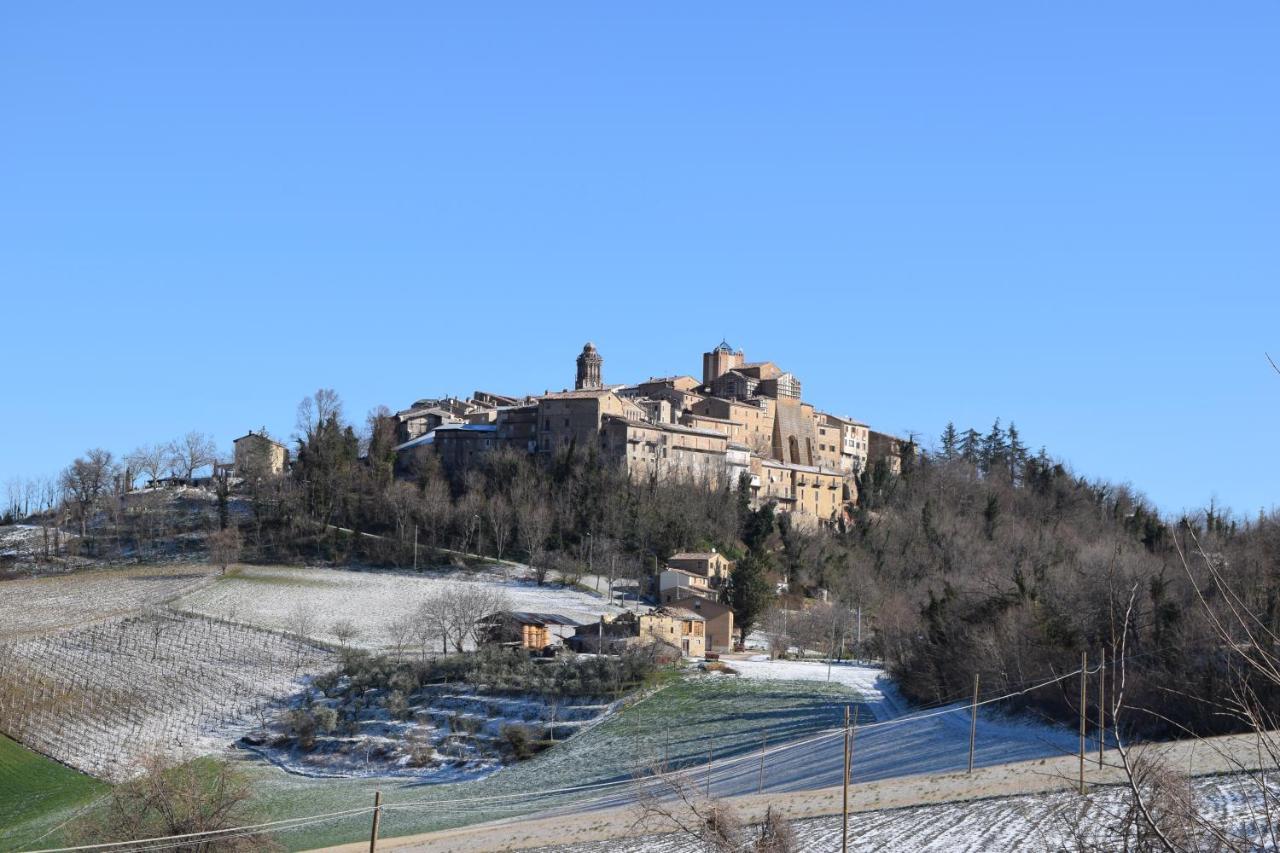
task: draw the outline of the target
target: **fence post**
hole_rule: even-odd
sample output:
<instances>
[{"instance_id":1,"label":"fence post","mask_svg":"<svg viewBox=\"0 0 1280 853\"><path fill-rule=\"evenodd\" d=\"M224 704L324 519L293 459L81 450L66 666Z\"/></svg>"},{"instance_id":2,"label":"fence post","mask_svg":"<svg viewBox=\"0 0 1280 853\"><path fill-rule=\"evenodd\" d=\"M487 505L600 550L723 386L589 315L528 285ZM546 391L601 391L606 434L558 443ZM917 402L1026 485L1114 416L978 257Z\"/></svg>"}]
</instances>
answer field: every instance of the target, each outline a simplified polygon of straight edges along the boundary
<instances>
[{"instance_id":1,"label":"fence post","mask_svg":"<svg viewBox=\"0 0 1280 853\"><path fill-rule=\"evenodd\" d=\"M842 783L843 791L842 820L842 853L847 853L848 807L848 792L851 755L851 745L849 721L849 706L846 705L845 712L844 737L844 770Z\"/></svg>"},{"instance_id":2,"label":"fence post","mask_svg":"<svg viewBox=\"0 0 1280 853\"><path fill-rule=\"evenodd\" d=\"M1087 651L1082 651L1080 679L1079 756L1079 792L1082 796L1085 792L1084 772L1086 743Z\"/></svg>"},{"instance_id":3,"label":"fence post","mask_svg":"<svg viewBox=\"0 0 1280 853\"><path fill-rule=\"evenodd\" d=\"M1106 726L1105 713L1105 694L1106 656L1104 650L1100 657L1100 661L1098 725L1099 730L1098 741L1099 746L1098 755L1098 767L1102 769L1104 761L1105 737Z\"/></svg>"},{"instance_id":4,"label":"fence post","mask_svg":"<svg viewBox=\"0 0 1280 853\"><path fill-rule=\"evenodd\" d=\"M371 853L376 853L377 842L379 833L381 812L381 795L380 790L376 790L375 796L369 849Z\"/></svg>"},{"instance_id":5,"label":"fence post","mask_svg":"<svg viewBox=\"0 0 1280 853\"><path fill-rule=\"evenodd\" d=\"M967 773L972 774L974 766L977 713L979 690L979 673L975 672L974 677L973 697L971 708L971 723L969 743L968 762L968 766Z\"/></svg>"},{"instance_id":6,"label":"fence post","mask_svg":"<svg viewBox=\"0 0 1280 853\"><path fill-rule=\"evenodd\" d=\"M760 760L758 784L758 793L762 793L763 789L765 765L765 751L767 748L767 728L762 734L762 743Z\"/></svg>"}]
</instances>

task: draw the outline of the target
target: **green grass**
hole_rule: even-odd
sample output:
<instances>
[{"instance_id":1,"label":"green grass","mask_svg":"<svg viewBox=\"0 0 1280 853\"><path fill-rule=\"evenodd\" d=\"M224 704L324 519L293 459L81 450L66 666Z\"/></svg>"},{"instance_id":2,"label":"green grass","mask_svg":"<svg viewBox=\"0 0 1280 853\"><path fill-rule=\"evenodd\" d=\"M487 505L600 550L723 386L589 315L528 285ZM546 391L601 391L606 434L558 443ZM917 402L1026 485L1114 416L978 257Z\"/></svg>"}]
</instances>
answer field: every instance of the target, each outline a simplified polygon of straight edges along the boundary
<instances>
[{"instance_id":1,"label":"green grass","mask_svg":"<svg viewBox=\"0 0 1280 853\"><path fill-rule=\"evenodd\" d=\"M242 567L236 567L228 570L225 575L220 575L216 580L221 583L228 582L240 582L265 585L296 587L317 587L334 586L334 582L315 578L293 577L288 575L289 568L273 567L265 571L256 567L253 573L244 573Z\"/></svg>"},{"instance_id":2,"label":"green grass","mask_svg":"<svg viewBox=\"0 0 1280 853\"><path fill-rule=\"evenodd\" d=\"M74 815L77 810L110 789L108 785L29 750L10 739L0 735L0 849L16 849L29 845ZM57 831L44 841L52 843Z\"/></svg>"}]
</instances>

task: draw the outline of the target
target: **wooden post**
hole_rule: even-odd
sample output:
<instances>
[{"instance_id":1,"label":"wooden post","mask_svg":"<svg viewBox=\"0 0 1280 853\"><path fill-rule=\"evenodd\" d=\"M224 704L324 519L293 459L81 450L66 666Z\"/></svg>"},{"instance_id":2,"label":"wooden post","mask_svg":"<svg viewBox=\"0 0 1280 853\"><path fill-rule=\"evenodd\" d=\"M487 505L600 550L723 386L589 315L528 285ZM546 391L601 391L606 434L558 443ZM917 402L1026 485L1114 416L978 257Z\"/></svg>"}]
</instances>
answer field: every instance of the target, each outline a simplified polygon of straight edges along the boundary
<instances>
[{"instance_id":1,"label":"wooden post","mask_svg":"<svg viewBox=\"0 0 1280 853\"><path fill-rule=\"evenodd\" d=\"M973 696L971 708L971 722L968 757L968 767L967 771L970 775L973 771L975 754L976 732L977 713L979 690L979 673L975 672L974 677Z\"/></svg>"},{"instance_id":2,"label":"wooden post","mask_svg":"<svg viewBox=\"0 0 1280 853\"><path fill-rule=\"evenodd\" d=\"M381 794L379 789L375 794L372 824L369 849L371 853L376 853L380 825L381 807Z\"/></svg>"},{"instance_id":3,"label":"wooden post","mask_svg":"<svg viewBox=\"0 0 1280 853\"><path fill-rule=\"evenodd\" d=\"M414 533L414 558L413 567L415 571L418 569L418 528L415 524Z\"/></svg>"},{"instance_id":4,"label":"wooden post","mask_svg":"<svg viewBox=\"0 0 1280 853\"><path fill-rule=\"evenodd\" d=\"M1098 767L1102 769L1104 761L1105 739L1106 724L1105 719L1105 691L1106 661L1105 651L1101 656L1100 669L1098 706Z\"/></svg>"},{"instance_id":5,"label":"wooden post","mask_svg":"<svg viewBox=\"0 0 1280 853\"><path fill-rule=\"evenodd\" d=\"M848 791L851 753L850 748L849 708L847 705L845 709L844 736L844 770L842 783L843 791L842 820L842 853L847 853Z\"/></svg>"},{"instance_id":6,"label":"wooden post","mask_svg":"<svg viewBox=\"0 0 1280 853\"><path fill-rule=\"evenodd\" d=\"M710 796L712 770L713 752L713 741L710 741L708 748L708 753L705 788L706 788L706 796Z\"/></svg>"},{"instance_id":7,"label":"wooden post","mask_svg":"<svg viewBox=\"0 0 1280 853\"><path fill-rule=\"evenodd\" d=\"M1080 681L1079 752L1079 792L1082 796L1085 792L1084 772L1086 743L1086 707L1087 665L1087 652L1082 651Z\"/></svg>"},{"instance_id":8,"label":"wooden post","mask_svg":"<svg viewBox=\"0 0 1280 853\"><path fill-rule=\"evenodd\" d=\"M763 789L765 765L765 751L767 748L767 729L762 734L762 743L760 761L758 783L758 793L762 793Z\"/></svg>"}]
</instances>

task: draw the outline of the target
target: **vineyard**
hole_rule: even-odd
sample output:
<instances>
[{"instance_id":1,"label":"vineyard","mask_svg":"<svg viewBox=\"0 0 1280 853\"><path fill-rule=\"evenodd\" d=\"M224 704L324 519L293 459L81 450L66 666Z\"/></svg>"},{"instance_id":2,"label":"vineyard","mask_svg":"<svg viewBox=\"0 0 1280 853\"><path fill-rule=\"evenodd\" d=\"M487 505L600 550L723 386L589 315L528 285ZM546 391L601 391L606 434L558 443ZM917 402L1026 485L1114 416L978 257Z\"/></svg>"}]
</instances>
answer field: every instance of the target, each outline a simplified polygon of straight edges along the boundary
<instances>
[{"instance_id":1,"label":"vineyard","mask_svg":"<svg viewBox=\"0 0 1280 853\"><path fill-rule=\"evenodd\" d=\"M288 696L300 690L306 675L331 666L336 656L324 648L277 634L210 619L157 612L90 625L45 637L0 640L0 730L21 743L91 775L114 780L129 776L139 758L151 751L182 759L221 749L253 726L263 724Z\"/></svg>"},{"instance_id":2,"label":"vineyard","mask_svg":"<svg viewBox=\"0 0 1280 853\"><path fill-rule=\"evenodd\" d=\"M65 577L52 577L6 581L0 601L0 639L48 632L137 612L194 590L207 582L211 572L207 566L180 566L152 567L84 572Z\"/></svg>"}]
</instances>

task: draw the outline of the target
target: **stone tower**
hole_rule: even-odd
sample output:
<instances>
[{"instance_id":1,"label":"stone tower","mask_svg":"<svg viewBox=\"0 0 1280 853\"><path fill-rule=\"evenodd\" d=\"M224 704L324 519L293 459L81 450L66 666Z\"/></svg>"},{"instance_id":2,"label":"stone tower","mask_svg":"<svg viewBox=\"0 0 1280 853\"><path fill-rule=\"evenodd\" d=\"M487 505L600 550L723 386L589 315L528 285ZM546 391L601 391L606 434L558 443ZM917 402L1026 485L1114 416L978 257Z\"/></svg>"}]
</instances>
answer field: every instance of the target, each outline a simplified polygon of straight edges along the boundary
<instances>
[{"instance_id":1,"label":"stone tower","mask_svg":"<svg viewBox=\"0 0 1280 853\"><path fill-rule=\"evenodd\" d=\"M708 385L717 378L742 365L746 359L742 350L735 351L726 341L722 341L712 352L703 353L703 384Z\"/></svg>"},{"instance_id":2,"label":"stone tower","mask_svg":"<svg viewBox=\"0 0 1280 853\"><path fill-rule=\"evenodd\" d=\"M577 370L575 386L576 390L593 389L599 389L603 387L602 378L602 358L592 343L588 342L584 347L582 352L577 358Z\"/></svg>"}]
</instances>

